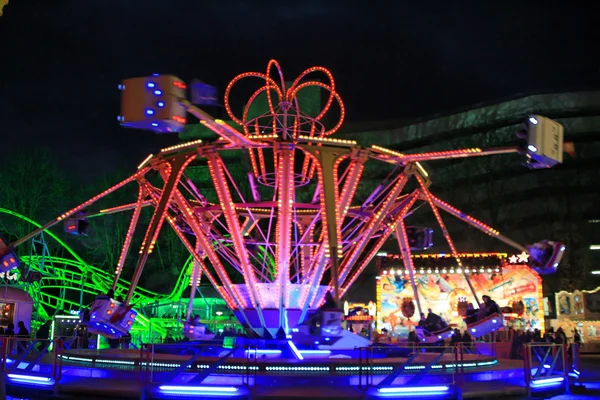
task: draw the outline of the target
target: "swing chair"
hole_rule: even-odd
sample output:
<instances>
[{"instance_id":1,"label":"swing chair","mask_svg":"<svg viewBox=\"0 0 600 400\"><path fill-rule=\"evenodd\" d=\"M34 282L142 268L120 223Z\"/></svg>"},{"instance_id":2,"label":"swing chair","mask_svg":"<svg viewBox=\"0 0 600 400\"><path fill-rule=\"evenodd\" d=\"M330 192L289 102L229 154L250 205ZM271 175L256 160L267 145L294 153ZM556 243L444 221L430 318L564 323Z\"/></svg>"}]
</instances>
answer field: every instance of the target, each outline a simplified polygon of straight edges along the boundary
<instances>
[{"instance_id":1,"label":"swing chair","mask_svg":"<svg viewBox=\"0 0 600 400\"><path fill-rule=\"evenodd\" d=\"M410 284L411 284L418 309L420 315L423 314L420 301L420 296L416 286L414 275L414 268L410 252L410 247L408 244L408 240L405 227L402 220L396 228L396 236L398 240L404 264L409 272ZM435 325L444 325L441 329L431 331L422 326L415 326L415 333L420 344L433 344L451 337L454 333L453 329L438 315L439 321L435 321Z\"/></svg>"},{"instance_id":2,"label":"swing chair","mask_svg":"<svg viewBox=\"0 0 600 400\"><path fill-rule=\"evenodd\" d=\"M500 329L504 327L504 316L500 313L494 313L484 318L466 325L469 333L472 337L477 338L488 334Z\"/></svg>"},{"instance_id":3,"label":"swing chair","mask_svg":"<svg viewBox=\"0 0 600 400\"><path fill-rule=\"evenodd\" d=\"M422 310L419 298L419 292L417 289L414 276L414 267L411 255L412 246L409 241L406 227L403 220L403 214L396 228L396 236L405 268L409 271L410 282L414 293L420 315ZM495 313L491 315L467 325L469 334L474 338L478 338L502 328L504 324L503 314ZM457 261L459 267L462 267L461 262L453 242L440 215L433 197L420 179L418 180L425 199L429 204L438 222L444 236L449 246ZM450 326L446 326L445 328L431 332L422 327L416 327L415 332L420 343L428 344L435 343L450 338L454 333ZM462 273L470 289L477 304L481 304L480 303L474 288L466 272Z\"/></svg>"},{"instance_id":4,"label":"swing chair","mask_svg":"<svg viewBox=\"0 0 600 400\"><path fill-rule=\"evenodd\" d=\"M471 321L467 318L464 320L467 324L467 332L474 338L478 338L484 336L502 328L503 328L505 323L503 314L499 311L484 317L478 317L475 321ZM481 304L471 283L467 274L465 272L464 277L470 289L477 304Z\"/></svg>"},{"instance_id":5,"label":"swing chair","mask_svg":"<svg viewBox=\"0 0 600 400\"><path fill-rule=\"evenodd\" d=\"M531 260L532 267L540 274L546 274L555 271L562 258L565 248L564 244L559 242L545 240L537 243L529 247L529 256ZM497 312L471 323L466 324L470 335L476 338L486 335L502 328L505 324L504 317L502 313ZM465 274L465 278L471 287L468 277Z\"/></svg>"},{"instance_id":6,"label":"swing chair","mask_svg":"<svg viewBox=\"0 0 600 400\"><path fill-rule=\"evenodd\" d=\"M435 331L431 332L420 326L415 327L415 332L420 343L425 344L433 344L446 339L452 337L454 333L453 329L449 326L440 330Z\"/></svg>"}]
</instances>

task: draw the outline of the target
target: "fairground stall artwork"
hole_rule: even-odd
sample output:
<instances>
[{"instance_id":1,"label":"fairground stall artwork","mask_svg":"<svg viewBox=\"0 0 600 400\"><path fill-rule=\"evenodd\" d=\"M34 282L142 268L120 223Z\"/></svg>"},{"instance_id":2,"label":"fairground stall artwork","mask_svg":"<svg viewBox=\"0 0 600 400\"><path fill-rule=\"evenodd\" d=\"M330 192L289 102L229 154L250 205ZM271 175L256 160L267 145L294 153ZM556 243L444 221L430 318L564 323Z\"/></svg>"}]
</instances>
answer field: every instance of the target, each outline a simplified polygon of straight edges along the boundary
<instances>
[{"instance_id":1,"label":"fairground stall artwork","mask_svg":"<svg viewBox=\"0 0 600 400\"><path fill-rule=\"evenodd\" d=\"M377 293L378 319L378 329L385 329L396 337L406 337L411 328L418 325L420 316L416 313L408 319L402 309L406 302L419 296L423 312L430 310L441 317L453 327L464 329L466 325L461 312L461 305L472 303L467 275L478 297L489 295L501 308L507 325L519 330L544 329L544 308L541 276L527 265L528 253L509 256L505 253L469 253L460 255L463 262L462 268L458 266L454 258L448 254L421 254L412 256L417 293L413 292L408 270L403 263L400 255L380 255L377 259L379 269Z\"/></svg>"},{"instance_id":2,"label":"fairground stall artwork","mask_svg":"<svg viewBox=\"0 0 600 400\"><path fill-rule=\"evenodd\" d=\"M17 247L62 222L66 232L78 235L87 229L87 220L118 212L131 212L131 219L111 284L99 295L83 318L89 332L112 338L126 337L138 319L136 288L163 227L173 230L194 259L189 306L180 326L184 336L198 346L215 336L206 325L191 316L194 297L200 279L208 280L243 326L246 335L224 341L220 350L202 362L214 365L191 380L194 384L231 362L247 362L251 345L257 369L266 373L274 368L303 374L340 373L347 370L329 364L302 369L302 362L348 363L344 359L358 360L354 349L369 348L370 340L342 328L343 312L339 302L387 241L395 236L407 283L403 288L394 280L384 289L392 294L387 303L407 294L415 295L405 306L417 314L437 305L431 291L459 290L467 303L481 304L481 294L503 283L502 278L466 273L468 260L455 246L444 222L443 211L529 256L527 264L540 273L555 272L565 249L561 243L546 240L529 246L520 245L484 223L460 211L431 193L429 175L420 162L521 152L528 168L548 168L562 162L563 126L539 115L529 116L520 135L524 145L491 149L471 148L406 155L387 148L333 137L344 121L345 109L331 73L323 67L308 68L290 83L285 80L278 62L269 61L266 73L248 72L235 77L225 90L224 105L231 122L215 119L196 106L214 102L215 90L197 81L191 85L191 102L187 100L188 85L175 76L159 74L122 81L122 112L118 119L123 126L165 134L182 131L190 113L214 138L176 144L149 155L132 175L0 250L0 270L8 271L19 266ZM405 221L421 204L432 212L448 247L456 273L437 275L448 282L434 281L434 274L421 274L412 253L430 247L431 229L407 226ZM467 324L475 337L503 328L505 318L499 309ZM130 184L137 186L137 200L94 211L95 202ZM252 78L260 84L249 95L240 115L230 108L230 95L238 82ZM308 114L298 93L316 88L326 93L323 107ZM205 388L162 385L157 391L208 392ZM529 277L515 273L502 298ZM419 337L427 343L449 333L420 331ZM119 284L124 267L134 265L131 283ZM202 166L210 177L202 186L193 171ZM152 217L146 226L139 217L143 209L152 209ZM139 247L132 250L134 235L140 235ZM236 161L226 156L233 151L241 155ZM381 380L383 386L392 386L393 378ZM233 173L242 166L249 167L244 173ZM287 359L301 364L289 366ZM450 311L449 320L458 320Z\"/></svg>"},{"instance_id":3,"label":"fairground stall artwork","mask_svg":"<svg viewBox=\"0 0 600 400\"><path fill-rule=\"evenodd\" d=\"M589 353L597 353L600 349L600 287L590 290L585 290L561 291L555 294L556 319L550 319L550 325L555 329L562 328L568 338L571 342L575 342L575 334L579 335L579 340L583 341L582 352Z\"/></svg>"}]
</instances>

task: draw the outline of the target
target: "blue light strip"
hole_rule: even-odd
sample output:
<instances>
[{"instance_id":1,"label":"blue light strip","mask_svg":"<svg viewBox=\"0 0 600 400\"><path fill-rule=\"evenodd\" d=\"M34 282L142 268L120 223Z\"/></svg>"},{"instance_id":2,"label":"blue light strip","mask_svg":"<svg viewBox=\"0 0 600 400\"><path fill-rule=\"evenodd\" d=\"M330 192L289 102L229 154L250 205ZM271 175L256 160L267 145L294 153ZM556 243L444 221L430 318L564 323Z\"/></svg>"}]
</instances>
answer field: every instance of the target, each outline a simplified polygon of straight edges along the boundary
<instances>
[{"instance_id":1,"label":"blue light strip","mask_svg":"<svg viewBox=\"0 0 600 400\"><path fill-rule=\"evenodd\" d=\"M263 349L265 350L257 349L250 349L245 351L247 355L248 354L255 354L253 353L260 354L281 354L282 351L281 350L273 349Z\"/></svg>"},{"instance_id":2,"label":"blue light strip","mask_svg":"<svg viewBox=\"0 0 600 400\"><path fill-rule=\"evenodd\" d=\"M7 377L12 381L22 383L38 385L51 385L55 382L49 377L39 376L34 375L16 374L7 374Z\"/></svg>"},{"instance_id":3,"label":"blue light strip","mask_svg":"<svg viewBox=\"0 0 600 400\"><path fill-rule=\"evenodd\" d=\"M58 355L65 360L84 362L95 362L99 364L110 364L130 366L135 366L138 362L124 360L98 359ZM462 363L436 364L432 365L432 369L443 369L450 370L457 367L462 367L466 368L490 366L498 364L498 360ZM386 372L393 370L393 366L384 365L378 366L355 366L335 366L334 370L347 372L365 370ZM268 371L272 370L307 371L321 371L323 367L311 365L303 366L291 366L287 367L277 366L265 366L264 370ZM291 350L298 359L303 360L305 355L321 355L325 356L332 353L330 350L299 350L292 342L290 346ZM218 368L220 370L244 370L247 368L251 370L262 370L264 367L252 366L249 367L241 365L223 365ZM182 364L176 363L142 362L141 365L149 365L154 367L171 368L179 367ZM276 349L258 349L255 354L267 354L280 355L283 351ZM404 366L405 371L416 371L426 369L424 365ZM199 364L191 368L204 369L210 367L206 364ZM251 354L256 351L252 349L248 349L246 354ZM531 372L535 375L535 367ZM325 370L330 370L327 366Z\"/></svg>"},{"instance_id":4,"label":"blue light strip","mask_svg":"<svg viewBox=\"0 0 600 400\"><path fill-rule=\"evenodd\" d=\"M564 380L564 377L554 377L552 378L545 378L533 380L531 382L531 386L536 388L541 387L553 386L561 384Z\"/></svg>"},{"instance_id":5,"label":"blue light strip","mask_svg":"<svg viewBox=\"0 0 600 400\"><path fill-rule=\"evenodd\" d=\"M296 358L300 360L303 360L304 358L303 356L292 341L290 340L289 339L288 344L289 346Z\"/></svg>"},{"instance_id":6,"label":"blue light strip","mask_svg":"<svg viewBox=\"0 0 600 400\"><path fill-rule=\"evenodd\" d=\"M481 366L494 365L498 363L497 359L492 361L480 362L477 363L477 366Z\"/></svg>"},{"instance_id":7,"label":"blue light strip","mask_svg":"<svg viewBox=\"0 0 600 400\"><path fill-rule=\"evenodd\" d=\"M299 350L300 353L304 355L330 355L332 351L328 350Z\"/></svg>"}]
</instances>

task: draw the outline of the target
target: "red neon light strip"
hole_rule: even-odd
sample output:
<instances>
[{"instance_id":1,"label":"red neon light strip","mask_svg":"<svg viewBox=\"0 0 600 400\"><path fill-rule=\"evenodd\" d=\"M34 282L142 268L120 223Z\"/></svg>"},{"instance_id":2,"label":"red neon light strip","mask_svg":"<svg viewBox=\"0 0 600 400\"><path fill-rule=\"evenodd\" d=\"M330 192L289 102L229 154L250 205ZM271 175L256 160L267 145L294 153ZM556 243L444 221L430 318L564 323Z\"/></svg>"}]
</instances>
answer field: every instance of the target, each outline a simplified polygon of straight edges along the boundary
<instances>
[{"instance_id":1,"label":"red neon light strip","mask_svg":"<svg viewBox=\"0 0 600 400\"><path fill-rule=\"evenodd\" d=\"M226 288L231 289L233 286L220 261L213 250L205 236L196 222L192 208L178 190L174 189L174 195L175 201L178 205L188 216L186 220L190 225L196 236L199 243L207 255L220 278ZM198 258L194 250L185 237L176 226L174 218L167 216L167 220L172 227L186 246L194 258ZM224 293L220 290L219 292L227 302L234 304L231 294ZM147 192L148 190L157 202L160 196L154 191L148 189L149 185L147 182L145 185ZM214 278L207 272L207 277L218 291L219 290ZM238 293L237 299L241 298ZM205 266L203 270L208 271Z\"/></svg>"},{"instance_id":2,"label":"red neon light strip","mask_svg":"<svg viewBox=\"0 0 600 400\"><path fill-rule=\"evenodd\" d=\"M228 307L233 310L240 308L243 308L243 305L233 299L229 294L224 291L222 286L220 286L207 268L203 261L198 254L191 245L183 233L176 226L174 218L169 217L167 220L175 232L194 259L201 266L203 270L205 275L210 282L213 286L219 293L227 304Z\"/></svg>"},{"instance_id":3,"label":"red neon light strip","mask_svg":"<svg viewBox=\"0 0 600 400\"><path fill-rule=\"evenodd\" d=\"M278 211L276 227L277 249L276 247L277 289L278 295L281 299L280 304L280 312L289 302L287 290L287 285L290 279L290 261L291 245L292 221L292 204L294 197L293 172L294 162L294 150L282 149L277 156L280 159L278 163L279 167L277 173L278 185Z\"/></svg>"},{"instance_id":4,"label":"red neon light strip","mask_svg":"<svg viewBox=\"0 0 600 400\"><path fill-rule=\"evenodd\" d=\"M190 205L180 192L176 192L175 199L177 204L187 216L186 220L192 229L196 237L197 244L204 252L211 262L212 265L224 286L231 289L231 296L237 298L238 302L244 306L247 306L245 299L237 292L226 271L210 242L201 227L197 220L195 213Z\"/></svg>"},{"instance_id":5,"label":"red neon light strip","mask_svg":"<svg viewBox=\"0 0 600 400\"><path fill-rule=\"evenodd\" d=\"M416 190L407 198L408 202L403 207L390 224L386 228L385 232L383 232L375 245L359 265L346 283L342 285L342 292L344 295L351 286L368 265L371 260L375 257L377 253L395 229L398 223L414 205L418 198L419 190Z\"/></svg>"},{"instance_id":6,"label":"red neon light strip","mask_svg":"<svg viewBox=\"0 0 600 400\"><path fill-rule=\"evenodd\" d=\"M132 216L130 222L126 235L125 241L123 246L121 252L117 265L115 272L115 278L113 284L112 290L115 290L119 279L127 256L130 249L133 236L136 227L140 216L144 201L145 194L144 190L142 186L140 186L138 192L138 197L134 211Z\"/></svg>"},{"instance_id":7,"label":"red neon light strip","mask_svg":"<svg viewBox=\"0 0 600 400\"><path fill-rule=\"evenodd\" d=\"M330 108L334 99L335 87L335 82L333 76L329 70L323 67L318 66L314 66L304 71L295 79L290 88L286 94L286 101L291 101L292 98L296 98L295 93L299 90L298 86L299 82L309 74L315 72L323 72L327 77L329 81L329 86L328 84L330 94L326 103L323 109L314 119L317 121L321 120Z\"/></svg>"},{"instance_id":8,"label":"red neon light strip","mask_svg":"<svg viewBox=\"0 0 600 400\"><path fill-rule=\"evenodd\" d=\"M247 286L251 295L250 298L253 306L257 311L263 328L265 324L261 311L262 303L256 284L256 280L254 271L250 264L247 250L244 244L234 204L229 189L226 185L227 180L223 172L222 160L215 153L208 156L208 165L215 189L219 198L235 250L239 258L240 264L242 268Z\"/></svg>"},{"instance_id":9,"label":"red neon light strip","mask_svg":"<svg viewBox=\"0 0 600 400\"><path fill-rule=\"evenodd\" d=\"M275 90L279 97L283 99L284 95L278 87L274 80L264 74L255 72L250 72L244 73L238 75L230 82L226 88L224 96L224 103L226 111L230 118L236 123L241 126L244 125L243 121L236 117L230 108L230 104L229 100L230 92L234 84L240 80L245 78L252 77L257 77L265 80L267 86L271 89Z\"/></svg>"},{"instance_id":10,"label":"red neon light strip","mask_svg":"<svg viewBox=\"0 0 600 400\"><path fill-rule=\"evenodd\" d=\"M401 218L397 227L396 226L397 239L405 267L409 270L409 276L411 284L413 291L413 296L416 301L419 314L423 313L419 297L419 294L416 285L414 275L415 275L414 266L411 255L411 251L408 239L406 233L406 228L404 223L403 218Z\"/></svg>"},{"instance_id":11,"label":"red neon light strip","mask_svg":"<svg viewBox=\"0 0 600 400\"><path fill-rule=\"evenodd\" d=\"M334 127L328 131L324 132L322 136L327 136L331 135L336 132L340 128L343 123L345 116L345 110L343 102L340 96L329 86L320 82L316 81L310 81L299 85L289 92L288 97L295 97L300 90L309 86L317 86L330 91L338 103L340 110L340 116L338 121Z\"/></svg>"},{"instance_id":12,"label":"red neon light strip","mask_svg":"<svg viewBox=\"0 0 600 400\"><path fill-rule=\"evenodd\" d=\"M346 257L342 264L339 282L342 283L346 278L349 273L352 266L358 259L360 255L363 251L371 237L380 225L397 198L405 186L409 177L402 173L395 185L387 195L381 207L380 206L375 214L371 217L363 235L355 246L350 256Z\"/></svg>"},{"instance_id":13,"label":"red neon light strip","mask_svg":"<svg viewBox=\"0 0 600 400\"><path fill-rule=\"evenodd\" d=\"M424 195L432 210L437 221L439 225L442 230L443 235L451 250L452 255L455 259L459 268L463 268L461 259L457 250L442 219L438 209L434 203L433 198L431 194L425 185L421 177L417 174L415 176L418 181ZM474 298L477 304L481 304L478 298L475 290L466 273L463 270L463 274L472 292Z\"/></svg>"}]
</instances>

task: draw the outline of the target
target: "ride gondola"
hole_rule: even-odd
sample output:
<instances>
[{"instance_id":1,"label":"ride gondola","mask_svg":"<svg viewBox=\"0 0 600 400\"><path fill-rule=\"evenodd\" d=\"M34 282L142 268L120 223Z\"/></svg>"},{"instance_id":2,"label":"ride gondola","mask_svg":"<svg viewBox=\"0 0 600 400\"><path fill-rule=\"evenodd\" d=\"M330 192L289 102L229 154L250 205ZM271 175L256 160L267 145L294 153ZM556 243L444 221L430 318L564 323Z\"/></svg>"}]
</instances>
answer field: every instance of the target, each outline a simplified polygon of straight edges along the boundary
<instances>
[{"instance_id":1,"label":"ride gondola","mask_svg":"<svg viewBox=\"0 0 600 400\"><path fill-rule=\"evenodd\" d=\"M438 342L452 337L454 333L453 329L449 326L439 330L431 332L421 326L415 327L415 332L420 343L423 344L433 344Z\"/></svg>"},{"instance_id":2,"label":"ride gondola","mask_svg":"<svg viewBox=\"0 0 600 400\"><path fill-rule=\"evenodd\" d=\"M467 329L469 333L472 337L477 338L488 334L500 329L504 327L504 316L500 313L494 313L484 318L471 323L467 323Z\"/></svg>"}]
</instances>

